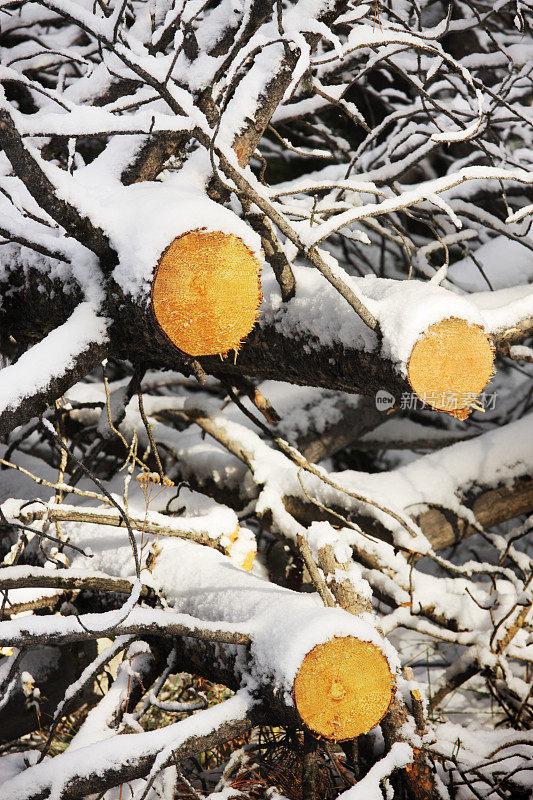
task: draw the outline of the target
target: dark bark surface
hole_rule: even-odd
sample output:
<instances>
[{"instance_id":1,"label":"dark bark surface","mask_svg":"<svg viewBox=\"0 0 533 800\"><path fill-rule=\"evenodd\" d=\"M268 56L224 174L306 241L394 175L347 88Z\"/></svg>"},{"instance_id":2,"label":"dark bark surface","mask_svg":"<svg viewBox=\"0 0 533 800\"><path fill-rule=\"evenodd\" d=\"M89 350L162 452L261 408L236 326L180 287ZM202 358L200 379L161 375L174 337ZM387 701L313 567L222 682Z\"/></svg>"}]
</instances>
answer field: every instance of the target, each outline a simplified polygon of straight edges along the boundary
<instances>
[{"instance_id":1,"label":"dark bark surface","mask_svg":"<svg viewBox=\"0 0 533 800\"><path fill-rule=\"evenodd\" d=\"M286 335L260 316L258 322L243 344L236 359L233 351L221 359L218 355L197 358L204 372L229 380L245 376L261 380L268 379L363 394L372 397L380 389L385 389L399 399L402 393L410 389L406 379L399 375L390 361L382 357L377 350L369 352L347 347L338 340L326 346L314 337L311 329L298 335ZM6 411L0 415L0 436L37 414L107 357L127 360L136 365L181 371L185 374L194 374L192 359L179 351L157 326L148 301L136 302L125 296L116 287L110 289L106 311L111 321L109 344L96 345L80 357L74 367L63 375L53 378L48 390L29 398L13 411ZM75 287L64 287L44 281L39 273L27 277L24 285L5 295L0 322L0 350L16 358L34 343L39 341L71 315L80 299Z\"/></svg>"}]
</instances>

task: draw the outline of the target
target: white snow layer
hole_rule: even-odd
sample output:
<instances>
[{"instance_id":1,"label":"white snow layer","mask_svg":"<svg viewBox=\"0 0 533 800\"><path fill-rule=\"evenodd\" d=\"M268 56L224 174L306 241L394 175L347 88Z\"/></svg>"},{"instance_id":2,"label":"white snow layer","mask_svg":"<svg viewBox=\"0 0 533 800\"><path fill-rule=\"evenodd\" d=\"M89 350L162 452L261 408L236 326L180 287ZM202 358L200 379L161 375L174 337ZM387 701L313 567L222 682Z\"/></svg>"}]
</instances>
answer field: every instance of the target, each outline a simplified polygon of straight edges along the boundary
<instances>
[{"instance_id":1,"label":"white snow layer","mask_svg":"<svg viewBox=\"0 0 533 800\"><path fill-rule=\"evenodd\" d=\"M263 265L264 258L259 236L232 211L209 199L205 194L203 173L187 164L177 176L173 176L162 182L145 181L124 186L113 172L107 159L98 159L83 169L78 169L74 177L58 169L53 169L53 178L58 187L58 194L74 205L109 236L111 246L118 252L119 262L112 275L125 293L135 297L148 295L154 270L162 254L175 238L191 230L221 231L239 236ZM53 168L47 163L46 170Z\"/></svg>"},{"instance_id":2,"label":"white snow layer","mask_svg":"<svg viewBox=\"0 0 533 800\"><path fill-rule=\"evenodd\" d=\"M411 746L403 742L395 742L388 753L374 765L368 773L354 786L340 795L338 800L383 800L383 794L380 787L381 783L396 769L406 767L413 759L413 752Z\"/></svg>"},{"instance_id":3,"label":"white snow layer","mask_svg":"<svg viewBox=\"0 0 533 800\"><path fill-rule=\"evenodd\" d=\"M189 737L208 735L225 723L245 717L252 703L247 692L240 692L228 700L181 721L153 731L132 735L122 734L73 751L67 751L27 769L2 785L2 800L17 800L35 793L40 789L48 793L49 800L59 800L63 793L63 789L70 781L99 774L110 768L137 761L147 756L156 756L167 748L178 749Z\"/></svg>"},{"instance_id":4,"label":"white snow layer","mask_svg":"<svg viewBox=\"0 0 533 800\"><path fill-rule=\"evenodd\" d=\"M106 339L106 320L97 314L97 309L91 302L82 302L77 307L67 321L54 330L20 357L16 363L8 366L0 371L0 412L9 409L15 409L25 397L30 396L47 389L52 378L61 377L75 365L77 357L84 353L92 344L102 344Z\"/></svg>"},{"instance_id":5,"label":"white snow layer","mask_svg":"<svg viewBox=\"0 0 533 800\"><path fill-rule=\"evenodd\" d=\"M489 333L503 330L533 314L533 291L530 285L492 292L483 292L462 296L437 285L418 280L400 281L369 276L359 278L343 275L344 282L352 289L378 321L383 335L381 350L383 356L390 359L400 372L405 373L410 354L416 342L431 325L449 317L457 317L482 327ZM364 323L318 271L307 267L295 267L296 294L289 302L283 303L276 279L270 271L266 271L262 280L264 300L260 310L261 325L269 323L287 337L299 334L308 339L312 337L307 346L312 347L312 339L316 339L321 346L340 341L346 347L373 352L377 346L377 336Z\"/></svg>"}]
</instances>

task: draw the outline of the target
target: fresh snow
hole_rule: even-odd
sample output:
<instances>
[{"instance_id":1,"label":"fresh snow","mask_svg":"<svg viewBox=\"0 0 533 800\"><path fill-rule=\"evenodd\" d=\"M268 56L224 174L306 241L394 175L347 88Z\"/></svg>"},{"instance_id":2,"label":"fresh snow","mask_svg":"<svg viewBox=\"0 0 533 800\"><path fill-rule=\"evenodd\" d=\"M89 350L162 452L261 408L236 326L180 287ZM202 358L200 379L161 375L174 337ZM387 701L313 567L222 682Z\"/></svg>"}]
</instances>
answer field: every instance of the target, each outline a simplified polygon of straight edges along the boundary
<instances>
[{"instance_id":1,"label":"fresh snow","mask_svg":"<svg viewBox=\"0 0 533 800\"><path fill-rule=\"evenodd\" d=\"M93 344L103 344L107 337L107 321L99 313L93 303L83 301L76 308L68 320L49 334L20 357L16 363L8 366L0 371L0 413L7 409L15 409L26 397L46 390L53 378L60 378L75 366L76 360L82 354Z\"/></svg>"}]
</instances>

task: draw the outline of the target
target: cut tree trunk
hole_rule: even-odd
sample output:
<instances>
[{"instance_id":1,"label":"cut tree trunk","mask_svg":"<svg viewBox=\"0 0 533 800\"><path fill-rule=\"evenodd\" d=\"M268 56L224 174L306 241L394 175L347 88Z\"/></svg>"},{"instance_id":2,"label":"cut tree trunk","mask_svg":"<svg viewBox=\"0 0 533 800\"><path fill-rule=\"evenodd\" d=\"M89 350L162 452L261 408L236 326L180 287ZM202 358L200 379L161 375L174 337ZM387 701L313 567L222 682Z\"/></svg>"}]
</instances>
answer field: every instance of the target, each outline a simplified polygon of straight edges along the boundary
<instances>
[{"instance_id":1,"label":"cut tree trunk","mask_svg":"<svg viewBox=\"0 0 533 800\"><path fill-rule=\"evenodd\" d=\"M316 595L301 594L271 584L233 565L230 559L213 549L176 538L159 540L162 549L153 566L152 577L172 611L189 615L201 624L216 621L219 626L234 626L250 635L250 645L228 644L217 641L198 641L185 635L177 639L179 670L189 672L231 687L248 686L278 723L306 726L316 734L332 740L349 739L374 727L386 712L391 699L396 654L367 618L353 616L339 608L324 608ZM99 532L64 522L73 544L87 548ZM116 564L124 563L128 545L117 539ZM76 554L71 562L74 569L87 568L87 558Z\"/></svg>"},{"instance_id":2,"label":"cut tree trunk","mask_svg":"<svg viewBox=\"0 0 533 800\"><path fill-rule=\"evenodd\" d=\"M179 547L179 558L174 555L172 565L179 564L178 575L174 569L171 587L166 580L165 597L176 609L202 619L236 623L250 630L252 645L247 651L241 646L205 643L186 638L179 642L181 668L236 688L240 684L255 686L257 693L278 716L293 723L303 724L319 736L337 741L353 738L375 726L386 712L392 696L393 670L388 659L393 657L388 644L368 621L357 618L340 609L322 607L316 596L305 595L275 586L234 567L224 556L213 550L201 549L202 571L195 569L200 555L197 544L173 541L173 548ZM153 575L156 580L166 567L156 564Z\"/></svg>"},{"instance_id":3,"label":"cut tree trunk","mask_svg":"<svg viewBox=\"0 0 533 800\"><path fill-rule=\"evenodd\" d=\"M402 335L395 325L384 326L380 336L368 328L341 296L320 275L311 285L308 281L309 268L298 268L295 297L280 305L279 288L272 274L263 277L263 298L257 323L237 354L192 356L179 350L158 323L153 309L149 284L135 299L125 295L113 281L107 283L108 297L104 312L110 321L108 343L91 346L64 375L51 375L49 387L36 388L34 395L12 406L0 407L0 436L42 411L62 392L90 371L105 357L126 359L135 364L180 370L187 374L198 374L198 363L205 372L228 379L245 375L260 379L272 379L374 396L381 390L386 392L387 409L400 404L403 393L414 394L430 406L463 418L492 373L493 352L489 339L478 327L461 318L461 304L455 316L446 314L438 323L438 331L433 327L428 330L424 315L420 315L419 340L414 336L410 358L406 358L403 366L393 358L397 338ZM7 275L10 290L4 294L0 333L0 350L15 359L68 319L81 301L81 294L30 270L22 285L18 273ZM334 328L326 333L313 307L317 291L333 305L328 311ZM398 292L397 302L401 304L404 291L410 290L409 282L384 281ZM442 290L447 309L464 300ZM417 328L417 307L406 307L411 329Z\"/></svg>"}]
</instances>

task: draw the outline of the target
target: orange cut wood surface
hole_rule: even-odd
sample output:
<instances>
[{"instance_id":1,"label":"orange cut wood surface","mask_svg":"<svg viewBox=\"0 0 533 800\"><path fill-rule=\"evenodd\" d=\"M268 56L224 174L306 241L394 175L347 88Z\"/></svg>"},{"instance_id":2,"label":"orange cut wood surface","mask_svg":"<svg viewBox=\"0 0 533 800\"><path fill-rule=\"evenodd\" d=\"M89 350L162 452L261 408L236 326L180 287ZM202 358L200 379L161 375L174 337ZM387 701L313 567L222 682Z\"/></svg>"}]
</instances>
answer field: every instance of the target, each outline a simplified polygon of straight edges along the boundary
<instances>
[{"instance_id":1,"label":"orange cut wood surface","mask_svg":"<svg viewBox=\"0 0 533 800\"><path fill-rule=\"evenodd\" d=\"M337 741L350 739L367 732L381 721L388 708L392 697L393 681L388 662L379 648L372 644L350 637L337 637L318 645L307 654L299 670L294 683L294 700L301 718L308 728L318 736Z\"/></svg>"},{"instance_id":2,"label":"orange cut wood surface","mask_svg":"<svg viewBox=\"0 0 533 800\"><path fill-rule=\"evenodd\" d=\"M248 572L252 569L255 558L257 554L257 548L255 545L255 548L250 550L242 556L242 551L240 554L240 566L243 570ZM237 526L236 530L229 536L230 543L226 550L226 554L231 557L233 548L238 546L238 542L240 526Z\"/></svg>"},{"instance_id":3,"label":"orange cut wood surface","mask_svg":"<svg viewBox=\"0 0 533 800\"><path fill-rule=\"evenodd\" d=\"M428 405L438 410L447 411L460 418L466 417L493 374L494 349L488 337L480 326L470 324L462 319L452 317L433 324L413 348L408 365L408 379L415 393Z\"/></svg>"},{"instance_id":4,"label":"orange cut wood surface","mask_svg":"<svg viewBox=\"0 0 533 800\"><path fill-rule=\"evenodd\" d=\"M158 324L174 345L187 355L194 356L225 354L230 350L238 350L243 339L250 333L257 318L259 305L262 299L260 287L260 262L242 240L233 234L195 230L176 238L162 255L156 271L152 288L152 307Z\"/></svg>"}]
</instances>

